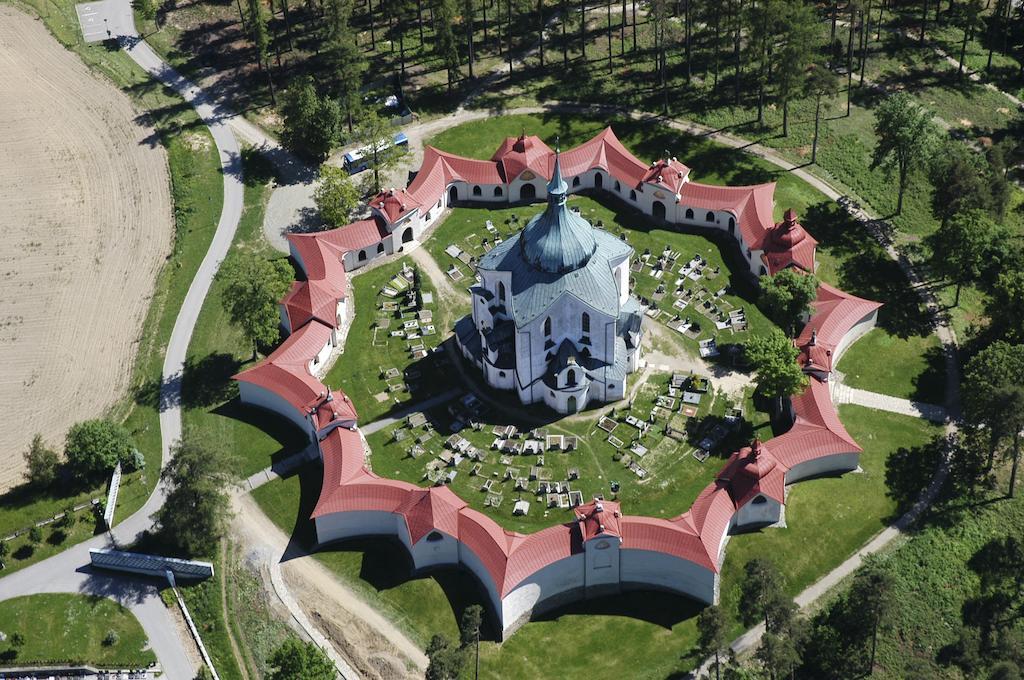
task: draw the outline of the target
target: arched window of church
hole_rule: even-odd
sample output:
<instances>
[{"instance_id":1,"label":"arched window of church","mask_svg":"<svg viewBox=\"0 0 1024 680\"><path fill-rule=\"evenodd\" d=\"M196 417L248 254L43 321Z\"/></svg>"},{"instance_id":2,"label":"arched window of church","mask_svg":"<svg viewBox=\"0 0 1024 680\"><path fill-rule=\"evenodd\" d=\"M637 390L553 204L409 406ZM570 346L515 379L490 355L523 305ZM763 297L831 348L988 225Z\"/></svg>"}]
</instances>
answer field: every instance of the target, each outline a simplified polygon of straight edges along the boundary
<instances>
[{"instance_id":1,"label":"arched window of church","mask_svg":"<svg viewBox=\"0 0 1024 680\"><path fill-rule=\"evenodd\" d=\"M481 196L482 192L482 190L480 186L477 185L473 187L472 192L473 196Z\"/></svg>"},{"instance_id":2,"label":"arched window of church","mask_svg":"<svg viewBox=\"0 0 1024 680\"><path fill-rule=\"evenodd\" d=\"M377 252L378 254L382 254L385 252L385 248L383 243L379 243L377 247Z\"/></svg>"},{"instance_id":3,"label":"arched window of church","mask_svg":"<svg viewBox=\"0 0 1024 680\"><path fill-rule=\"evenodd\" d=\"M571 386L576 384L576 374L575 369L569 369L567 373L567 384Z\"/></svg>"},{"instance_id":4,"label":"arched window of church","mask_svg":"<svg viewBox=\"0 0 1024 680\"><path fill-rule=\"evenodd\" d=\"M505 304L506 300L506 288L503 282L499 282L498 287L498 296L500 304Z\"/></svg>"},{"instance_id":5,"label":"arched window of church","mask_svg":"<svg viewBox=\"0 0 1024 680\"><path fill-rule=\"evenodd\" d=\"M706 221L709 222L714 222L715 220L715 216L713 212L709 211L708 210L706 217Z\"/></svg>"},{"instance_id":6,"label":"arched window of church","mask_svg":"<svg viewBox=\"0 0 1024 680\"><path fill-rule=\"evenodd\" d=\"M550 317L546 317L544 324L544 335L549 337L552 333L552 322Z\"/></svg>"},{"instance_id":7,"label":"arched window of church","mask_svg":"<svg viewBox=\"0 0 1024 680\"><path fill-rule=\"evenodd\" d=\"M579 176L577 176L573 178L572 186L575 187L579 187L580 185L580 180Z\"/></svg>"},{"instance_id":8,"label":"arched window of church","mask_svg":"<svg viewBox=\"0 0 1024 680\"><path fill-rule=\"evenodd\" d=\"M501 197L503 196L503 192L502 187L498 186L497 185L494 189L494 196L497 197Z\"/></svg>"},{"instance_id":9,"label":"arched window of church","mask_svg":"<svg viewBox=\"0 0 1024 680\"><path fill-rule=\"evenodd\" d=\"M581 319L582 332L586 334L590 333L590 318L588 313L584 312L583 311Z\"/></svg>"},{"instance_id":10,"label":"arched window of church","mask_svg":"<svg viewBox=\"0 0 1024 680\"><path fill-rule=\"evenodd\" d=\"M630 200L635 202L637 200L636 191L631 189L630 194Z\"/></svg>"},{"instance_id":11,"label":"arched window of church","mask_svg":"<svg viewBox=\"0 0 1024 680\"><path fill-rule=\"evenodd\" d=\"M360 250L357 259L360 261L365 261L367 258L367 254L365 250Z\"/></svg>"},{"instance_id":12,"label":"arched window of church","mask_svg":"<svg viewBox=\"0 0 1024 680\"><path fill-rule=\"evenodd\" d=\"M694 213L692 209L688 208L685 213L685 219L691 219L691 221L694 217Z\"/></svg>"}]
</instances>

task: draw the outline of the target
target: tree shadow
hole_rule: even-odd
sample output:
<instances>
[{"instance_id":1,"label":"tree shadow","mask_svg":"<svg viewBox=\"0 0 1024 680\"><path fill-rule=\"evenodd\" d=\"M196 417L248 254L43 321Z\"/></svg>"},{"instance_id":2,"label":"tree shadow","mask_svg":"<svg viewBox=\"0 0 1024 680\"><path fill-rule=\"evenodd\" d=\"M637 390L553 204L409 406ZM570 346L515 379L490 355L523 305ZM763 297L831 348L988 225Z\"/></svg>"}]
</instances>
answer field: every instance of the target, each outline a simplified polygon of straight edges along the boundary
<instances>
[{"instance_id":1,"label":"tree shadow","mask_svg":"<svg viewBox=\"0 0 1024 680\"><path fill-rule=\"evenodd\" d=\"M935 472L942 460L946 445L945 436L939 435L923 445L911 447L901 447L891 454L886 461L885 468L886 495L895 502L896 506L892 514L886 518L886 522L892 522L911 509L931 482Z\"/></svg>"}]
</instances>

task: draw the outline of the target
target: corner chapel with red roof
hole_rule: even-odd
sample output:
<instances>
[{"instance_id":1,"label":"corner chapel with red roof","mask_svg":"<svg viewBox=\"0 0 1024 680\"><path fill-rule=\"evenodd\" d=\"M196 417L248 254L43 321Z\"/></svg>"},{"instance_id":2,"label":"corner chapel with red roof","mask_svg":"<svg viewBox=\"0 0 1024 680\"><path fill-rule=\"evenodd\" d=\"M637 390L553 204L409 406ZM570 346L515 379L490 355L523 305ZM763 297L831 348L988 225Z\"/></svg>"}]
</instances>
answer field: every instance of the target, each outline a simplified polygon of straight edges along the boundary
<instances>
[{"instance_id":1,"label":"corner chapel with red roof","mask_svg":"<svg viewBox=\"0 0 1024 680\"><path fill-rule=\"evenodd\" d=\"M829 393L830 376L843 351L874 325L879 305L821 283L810 319L795 342L801 366L810 377L808 389L791 400L792 425L783 435L737 450L685 513L669 519L627 515L618 502L596 500L575 508L575 520L527 535L506 530L445 487L427 488L378 476L366 464L367 447L357 425L356 407L341 390L333 391L321 382L322 366L344 334L347 273L378 257L404 250L455 201L499 204L549 199L546 189L554 172L555 153L535 136L506 139L489 161L466 159L427 147L421 169L408 189L387 191L371 199L371 217L331 231L289 236L293 256L307 278L295 284L281 303L282 324L289 336L261 363L235 376L243 403L279 413L301 428L318 447L324 469L322 489L312 516L320 545L362 536L395 536L407 550L416 572L457 565L473 575L488 596L489 612L504 639L537 613L581 598L633 589L660 589L715 604L726 541L736 531L778 522L786 501L786 486L804 478L856 470L861 449L841 424ZM816 241L800 226L791 209L778 224L772 222L774 183L747 187L720 187L690 182L688 168L671 157L648 165L637 160L607 128L591 140L560 155L561 172L568 192L590 189L608 192L663 222L722 230L732 235L755 276L791 267L813 272Z\"/></svg>"}]
</instances>

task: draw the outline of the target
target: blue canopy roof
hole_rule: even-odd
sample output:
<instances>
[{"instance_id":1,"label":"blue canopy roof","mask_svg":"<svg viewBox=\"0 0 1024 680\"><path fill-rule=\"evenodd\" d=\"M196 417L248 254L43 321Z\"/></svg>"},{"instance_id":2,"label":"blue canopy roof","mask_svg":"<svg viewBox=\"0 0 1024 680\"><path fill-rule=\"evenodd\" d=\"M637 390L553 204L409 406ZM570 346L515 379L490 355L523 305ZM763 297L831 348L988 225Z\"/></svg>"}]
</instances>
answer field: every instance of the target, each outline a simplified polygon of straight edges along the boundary
<instances>
[{"instance_id":1,"label":"blue canopy roof","mask_svg":"<svg viewBox=\"0 0 1024 680\"><path fill-rule=\"evenodd\" d=\"M548 204L546 210L533 218L524 229L519 240L524 260L541 271L552 273L564 273L578 269L587 263L597 248L593 227L582 217L568 209L566 202L568 187L561 175L559 154L556 152L553 174L548 187Z\"/></svg>"}]
</instances>

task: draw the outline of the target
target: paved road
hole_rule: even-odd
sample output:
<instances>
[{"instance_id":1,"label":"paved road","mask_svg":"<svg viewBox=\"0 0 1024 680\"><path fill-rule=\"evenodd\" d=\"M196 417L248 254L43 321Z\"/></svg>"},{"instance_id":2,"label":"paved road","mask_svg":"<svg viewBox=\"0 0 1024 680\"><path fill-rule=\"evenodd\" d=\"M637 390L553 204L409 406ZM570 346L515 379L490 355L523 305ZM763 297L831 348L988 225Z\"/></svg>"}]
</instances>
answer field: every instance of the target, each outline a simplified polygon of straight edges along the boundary
<instances>
[{"instance_id":1,"label":"paved road","mask_svg":"<svg viewBox=\"0 0 1024 680\"><path fill-rule=\"evenodd\" d=\"M942 406L900 398L852 387L841 382L833 382L832 387L832 397L835 404L854 404L870 408L913 417L923 418L936 423L943 423L947 421L948 415L946 409Z\"/></svg>"},{"instance_id":2,"label":"paved road","mask_svg":"<svg viewBox=\"0 0 1024 680\"><path fill-rule=\"evenodd\" d=\"M223 173L223 207L213 240L191 284L175 322L165 355L160 416L162 464L168 463L171 445L181 437L180 391L182 371L192 333L204 300L220 263L227 253L242 213L244 193L239 145L212 102L194 85L164 63L132 29L124 31L126 52L142 69L174 90L193 106L210 131L217 146ZM109 536L98 536L44 561L0 579L0 600L26 594L45 592L76 592L100 594L120 602L130 609L140 621L165 672L172 678L192 678L196 672L186 648L194 643L178 638L173 620L160 598L155 584L93 573L89 566L89 548L131 544L139 534L152 526L152 514L161 507L165 496L164 485L159 484L141 509L117 525ZM112 0L119 18L115 25L134 27L130 0Z\"/></svg>"}]
</instances>

